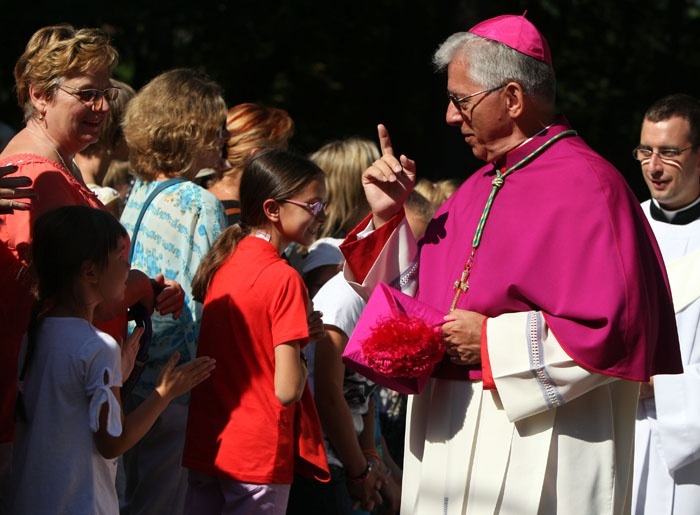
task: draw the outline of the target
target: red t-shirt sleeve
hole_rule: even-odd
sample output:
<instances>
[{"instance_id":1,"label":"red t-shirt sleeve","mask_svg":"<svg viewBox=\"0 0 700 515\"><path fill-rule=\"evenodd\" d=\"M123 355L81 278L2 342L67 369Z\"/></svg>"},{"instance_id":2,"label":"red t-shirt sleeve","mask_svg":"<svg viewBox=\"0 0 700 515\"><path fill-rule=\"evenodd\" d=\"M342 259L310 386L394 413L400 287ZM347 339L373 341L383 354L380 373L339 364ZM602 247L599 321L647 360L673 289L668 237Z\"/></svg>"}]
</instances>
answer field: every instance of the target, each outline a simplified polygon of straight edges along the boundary
<instances>
[{"instance_id":1,"label":"red t-shirt sleeve","mask_svg":"<svg viewBox=\"0 0 700 515\"><path fill-rule=\"evenodd\" d=\"M303 345L307 344L309 335L308 324L308 294L304 283L300 275L293 269L285 265L288 269L286 275L280 276L278 280L283 284L276 291L276 298L272 299L270 316L272 340L274 346L296 340L303 340Z\"/></svg>"}]
</instances>

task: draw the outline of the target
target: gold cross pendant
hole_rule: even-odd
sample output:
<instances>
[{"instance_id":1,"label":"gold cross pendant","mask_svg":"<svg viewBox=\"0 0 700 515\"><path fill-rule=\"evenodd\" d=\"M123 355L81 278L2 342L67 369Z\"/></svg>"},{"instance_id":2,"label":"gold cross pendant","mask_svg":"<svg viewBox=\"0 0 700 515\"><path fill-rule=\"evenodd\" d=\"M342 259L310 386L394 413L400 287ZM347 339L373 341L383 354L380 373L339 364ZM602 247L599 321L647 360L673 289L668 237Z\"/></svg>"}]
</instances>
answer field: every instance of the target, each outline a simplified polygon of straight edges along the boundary
<instances>
[{"instance_id":1,"label":"gold cross pendant","mask_svg":"<svg viewBox=\"0 0 700 515\"><path fill-rule=\"evenodd\" d=\"M455 281L453 285L453 290L455 291L455 295L449 311L452 312L456 307L458 301L461 295L462 294L467 292L469 288L469 281L470 273L476 248L472 248L471 254L468 258L459 280Z\"/></svg>"},{"instance_id":2,"label":"gold cross pendant","mask_svg":"<svg viewBox=\"0 0 700 515\"><path fill-rule=\"evenodd\" d=\"M468 280L470 272L471 265L468 263L463 270L461 274L460 279L454 282L453 289L457 293L459 289L462 292L466 293L469 287L469 283Z\"/></svg>"},{"instance_id":3,"label":"gold cross pendant","mask_svg":"<svg viewBox=\"0 0 700 515\"><path fill-rule=\"evenodd\" d=\"M466 293L469 287L469 282L467 281L462 280L458 280L454 282L453 290L455 291L455 292L459 290L462 292Z\"/></svg>"},{"instance_id":4,"label":"gold cross pendant","mask_svg":"<svg viewBox=\"0 0 700 515\"><path fill-rule=\"evenodd\" d=\"M452 312L456 307L458 301L462 293L466 293L469 288L469 283L468 278L470 269L466 268L462 273L460 280L455 281L452 289L456 292L450 308L449 312Z\"/></svg>"}]
</instances>

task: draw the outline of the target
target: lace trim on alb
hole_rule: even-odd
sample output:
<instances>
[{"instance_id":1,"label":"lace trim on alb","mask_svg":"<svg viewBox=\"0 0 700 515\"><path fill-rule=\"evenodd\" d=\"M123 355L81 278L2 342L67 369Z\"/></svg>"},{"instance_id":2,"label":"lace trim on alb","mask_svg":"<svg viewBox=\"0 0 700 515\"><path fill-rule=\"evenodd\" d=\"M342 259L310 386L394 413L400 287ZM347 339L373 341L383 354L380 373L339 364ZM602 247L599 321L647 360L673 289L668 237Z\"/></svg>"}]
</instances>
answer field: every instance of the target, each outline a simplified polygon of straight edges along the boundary
<instances>
[{"instance_id":1,"label":"lace trim on alb","mask_svg":"<svg viewBox=\"0 0 700 515\"><path fill-rule=\"evenodd\" d=\"M542 317L538 312L532 311L528 313L528 342L531 370L540 387L548 407L553 408L565 404L561 396L556 385L546 370L546 365L544 362L544 355L542 337Z\"/></svg>"}]
</instances>

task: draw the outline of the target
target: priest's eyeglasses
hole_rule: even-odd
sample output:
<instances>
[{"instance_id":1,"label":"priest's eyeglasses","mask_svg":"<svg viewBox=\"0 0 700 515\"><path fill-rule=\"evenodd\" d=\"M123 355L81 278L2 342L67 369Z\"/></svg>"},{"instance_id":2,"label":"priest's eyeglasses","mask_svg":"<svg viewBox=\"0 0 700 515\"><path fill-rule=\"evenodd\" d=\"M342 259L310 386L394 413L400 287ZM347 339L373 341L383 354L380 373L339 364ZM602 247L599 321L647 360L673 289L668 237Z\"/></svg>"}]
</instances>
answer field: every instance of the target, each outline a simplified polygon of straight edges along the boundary
<instances>
[{"instance_id":1,"label":"priest's eyeglasses","mask_svg":"<svg viewBox=\"0 0 700 515\"><path fill-rule=\"evenodd\" d=\"M66 85L59 85L58 88L80 100L83 103L90 106L94 106L96 105L101 108L103 99L105 99L109 102L116 100L120 92L120 88L116 87L107 88L103 90L95 89L81 89Z\"/></svg>"},{"instance_id":2,"label":"priest's eyeglasses","mask_svg":"<svg viewBox=\"0 0 700 515\"><path fill-rule=\"evenodd\" d=\"M662 160L673 160L678 158L683 152L700 145L696 144L695 145L691 145L682 149L672 148L662 148L657 151L653 151L651 148L639 146L632 150L634 159L641 161L649 160L654 153Z\"/></svg>"},{"instance_id":3,"label":"priest's eyeglasses","mask_svg":"<svg viewBox=\"0 0 700 515\"><path fill-rule=\"evenodd\" d=\"M327 204L327 202L316 201L312 203L308 203L286 199L281 202L293 204L304 208L308 210L314 217L317 217L324 212Z\"/></svg>"},{"instance_id":4,"label":"priest's eyeglasses","mask_svg":"<svg viewBox=\"0 0 700 515\"><path fill-rule=\"evenodd\" d=\"M474 97L485 93L489 93L505 87L507 83L497 87L486 89L458 98L453 95L448 91L447 94L448 98L457 109L458 110L463 113L468 113L470 104L468 100Z\"/></svg>"}]
</instances>

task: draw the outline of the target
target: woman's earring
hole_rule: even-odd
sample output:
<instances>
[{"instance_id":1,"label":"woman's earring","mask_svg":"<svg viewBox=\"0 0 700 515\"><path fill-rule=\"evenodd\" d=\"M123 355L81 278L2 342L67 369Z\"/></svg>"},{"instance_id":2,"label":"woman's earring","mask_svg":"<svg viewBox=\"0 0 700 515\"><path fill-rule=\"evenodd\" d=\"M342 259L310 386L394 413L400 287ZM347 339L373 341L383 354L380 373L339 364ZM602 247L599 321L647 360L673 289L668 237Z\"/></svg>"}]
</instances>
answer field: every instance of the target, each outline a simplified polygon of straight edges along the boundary
<instances>
[{"instance_id":1,"label":"woman's earring","mask_svg":"<svg viewBox=\"0 0 700 515\"><path fill-rule=\"evenodd\" d=\"M41 112L38 117L39 122L40 121L43 121L44 120L44 116Z\"/></svg>"}]
</instances>

